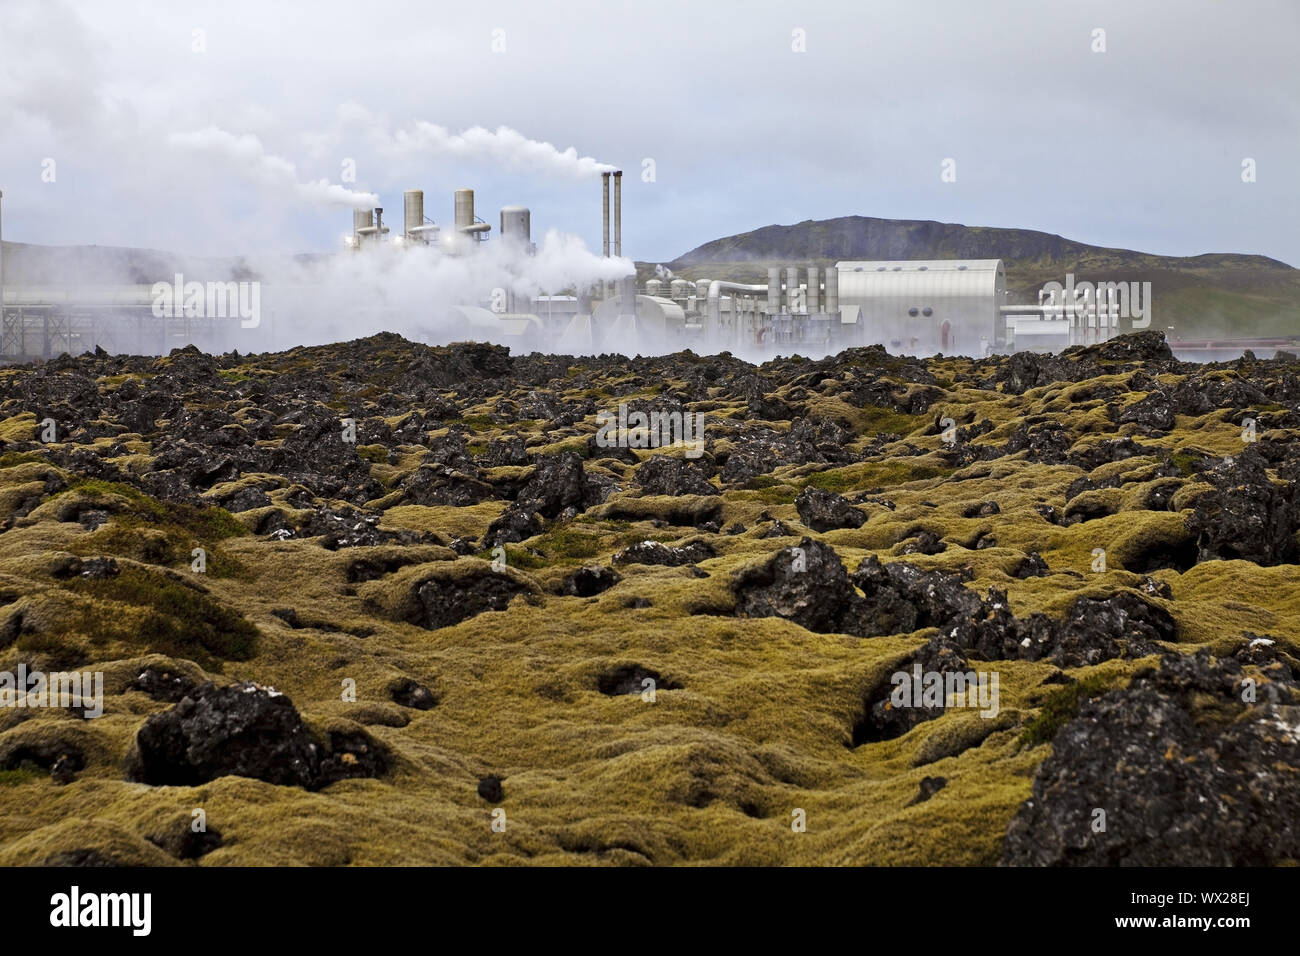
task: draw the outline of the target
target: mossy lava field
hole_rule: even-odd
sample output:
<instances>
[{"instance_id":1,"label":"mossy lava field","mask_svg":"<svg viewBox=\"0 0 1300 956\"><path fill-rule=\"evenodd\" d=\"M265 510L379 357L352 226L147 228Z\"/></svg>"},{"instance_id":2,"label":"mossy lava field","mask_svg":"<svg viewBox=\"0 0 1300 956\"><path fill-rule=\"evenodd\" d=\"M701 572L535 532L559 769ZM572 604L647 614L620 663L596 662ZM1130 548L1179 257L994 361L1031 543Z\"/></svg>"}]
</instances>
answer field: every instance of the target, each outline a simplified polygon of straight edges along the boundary
<instances>
[{"instance_id":1,"label":"mossy lava field","mask_svg":"<svg viewBox=\"0 0 1300 956\"><path fill-rule=\"evenodd\" d=\"M872 348L753 365L731 356L516 356L496 345L426 347L393 335L264 355L70 356L0 371L0 865L1002 865L1283 864L1300 862L1300 431L1300 365L1292 355L1201 365L1177 362L1157 332L1051 355L910 359ZM84 676L80 696L42 702L23 688L31 674ZM652 414L700 427L682 442L634 427Z\"/></svg>"}]
</instances>

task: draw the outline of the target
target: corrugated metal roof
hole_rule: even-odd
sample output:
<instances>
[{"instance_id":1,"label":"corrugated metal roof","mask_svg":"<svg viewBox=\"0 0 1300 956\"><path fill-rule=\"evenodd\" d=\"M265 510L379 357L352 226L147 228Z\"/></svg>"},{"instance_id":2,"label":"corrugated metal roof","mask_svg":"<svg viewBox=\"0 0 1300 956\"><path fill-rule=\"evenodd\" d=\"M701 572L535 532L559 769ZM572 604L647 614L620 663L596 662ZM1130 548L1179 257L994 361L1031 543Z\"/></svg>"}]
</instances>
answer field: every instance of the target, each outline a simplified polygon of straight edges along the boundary
<instances>
[{"instance_id":1,"label":"corrugated metal roof","mask_svg":"<svg viewBox=\"0 0 1300 956\"><path fill-rule=\"evenodd\" d=\"M999 278L1004 276L1001 259L986 260L841 261L837 264L840 300L847 301L884 297L923 298L927 299L993 296L999 287Z\"/></svg>"},{"instance_id":2,"label":"corrugated metal roof","mask_svg":"<svg viewBox=\"0 0 1300 956\"><path fill-rule=\"evenodd\" d=\"M984 260L966 260L946 259L944 260L848 260L837 262L836 266L841 271L880 271L883 267L884 271L963 271L967 272L994 271L1002 267L1002 259Z\"/></svg>"}]
</instances>

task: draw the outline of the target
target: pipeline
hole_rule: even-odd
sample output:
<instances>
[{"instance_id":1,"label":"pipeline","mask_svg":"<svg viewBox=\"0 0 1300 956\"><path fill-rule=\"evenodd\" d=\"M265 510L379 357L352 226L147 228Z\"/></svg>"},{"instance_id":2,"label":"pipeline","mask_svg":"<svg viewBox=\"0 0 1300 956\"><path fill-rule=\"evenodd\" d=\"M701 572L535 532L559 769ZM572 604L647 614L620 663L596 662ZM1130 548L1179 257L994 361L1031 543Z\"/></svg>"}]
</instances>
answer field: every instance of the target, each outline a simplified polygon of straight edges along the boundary
<instances>
[{"instance_id":1,"label":"pipeline","mask_svg":"<svg viewBox=\"0 0 1300 956\"><path fill-rule=\"evenodd\" d=\"M750 292L768 292L768 285L744 284L717 280L713 280L709 283L707 295L707 313L709 321L709 331L715 331L720 323L720 292L724 289L729 291Z\"/></svg>"}]
</instances>

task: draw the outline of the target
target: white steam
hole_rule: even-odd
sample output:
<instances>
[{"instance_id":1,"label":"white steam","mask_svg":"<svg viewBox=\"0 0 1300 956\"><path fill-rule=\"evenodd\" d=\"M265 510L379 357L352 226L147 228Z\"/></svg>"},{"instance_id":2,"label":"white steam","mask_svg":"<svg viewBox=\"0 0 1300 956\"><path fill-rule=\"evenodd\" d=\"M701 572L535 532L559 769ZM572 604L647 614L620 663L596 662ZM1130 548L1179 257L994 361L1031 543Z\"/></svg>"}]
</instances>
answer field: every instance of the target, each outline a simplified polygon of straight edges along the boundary
<instances>
[{"instance_id":1,"label":"white steam","mask_svg":"<svg viewBox=\"0 0 1300 956\"><path fill-rule=\"evenodd\" d=\"M599 162L588 156L579 156L575 148L559 149L551 143L530 139L518 131L504 125L492 131L477 125L456 134L439 125L418 120L408 128L399 129L390 135L379 132L382 153L390 155L439 156L497 164L509 170L530 170L552 175L562 175L577 178L589 178L601 173L614 171L617 167Z\"/></svg>"},{"instance_id":2,"label":"white steam","mask_svg":"<svg viewBox=\"0 0 1300 956\"><path fill-rule=\"evenodd\" d=\"M492 309L494 293L504 290L516 295L518 312L532 311L532 297L541 294L572 294L597 282L617 280L635 271L633 262L625 258L604 258L589 251L579 238L550 230L531 254L509 241L494 240L471 248L460 247L384 244L309 261L251 258L243 261L261 282L261 317L257 328L245 329L231 321L219 345L246 353L349 340L387 330L432 345L475 339L522 345L489 324L469 328L458 306L468 306L472 311Z\"/></svg>"},{"instance_id":3,"label":"white steam","mask_svg":"<svg viewBox=\"0 0 1300 956\"><path fill-rule=\"evenodd\" d=\"M250 134L238 135L213 126L186 133L173 133L168 138L168 144L179 148L220 157L251 181L273 189L289 188L303 201L314 204L358 208L373 207L380 198L374 193L356 191L322 180L302 182L298 180L296 166L291 161L267 152L259 138Z\"/></svg>"}]
</instances>

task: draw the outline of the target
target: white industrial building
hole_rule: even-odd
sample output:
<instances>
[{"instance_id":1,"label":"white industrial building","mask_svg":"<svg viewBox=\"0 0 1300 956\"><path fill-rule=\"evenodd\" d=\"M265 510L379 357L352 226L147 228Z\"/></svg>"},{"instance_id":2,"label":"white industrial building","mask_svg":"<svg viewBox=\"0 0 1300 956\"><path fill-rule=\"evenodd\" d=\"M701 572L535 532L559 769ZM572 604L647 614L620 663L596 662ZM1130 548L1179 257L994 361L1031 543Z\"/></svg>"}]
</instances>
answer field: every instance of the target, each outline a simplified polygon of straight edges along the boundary
<instances>
[{"instance_id":1,"label":"white industrial building","mask_svg":"<svg viewBox=\"0 0 1300 956\"><path fill-rule=\"evenodd\" d=\"M706 279L695 281L650 279L645 289L653 301L677 302L682 312L659 317L652 330L655 334L678 331L685 339L700 337L703 349L756 347L765 351L828 351L859 345L881 344L893 353L923 355L938 353L982 356L1000 348L1006 341L1006 275L1002 260L848 260L829 268L769 267L767 283L748 284ZM610 315L626 313L618 296L600 307ZM612 323L596 321L598 330Z\"/></svg>"},{"instance_id":2,"label":"white industrial building","mask_svg":"<svg viewBox=\"0 0 1300 956\"><path fill-rule=\"evenodd\" d=\"M1005 323L1001 309L1006 297L1006 277L1002 260L972 260L844 261L837 263L841 322L856 325L863 340L885 345L892 352L920 355L938 353L983 356L1003 340Z\"/></svg>"}]
</instances>

